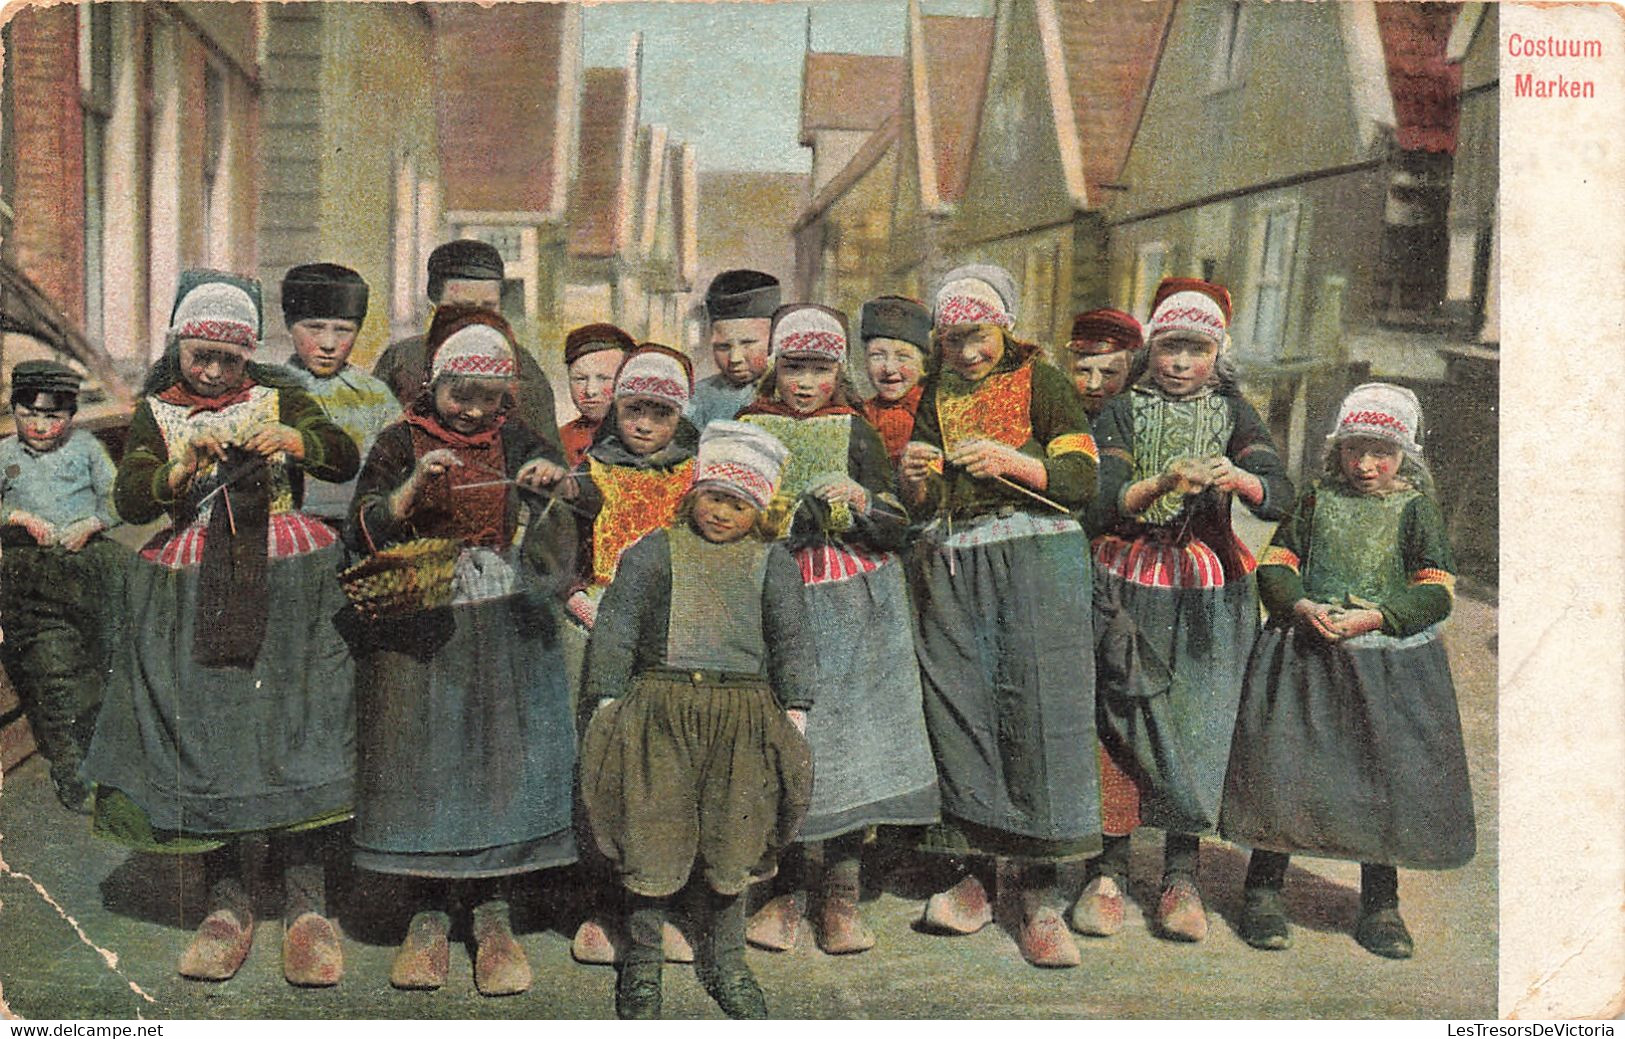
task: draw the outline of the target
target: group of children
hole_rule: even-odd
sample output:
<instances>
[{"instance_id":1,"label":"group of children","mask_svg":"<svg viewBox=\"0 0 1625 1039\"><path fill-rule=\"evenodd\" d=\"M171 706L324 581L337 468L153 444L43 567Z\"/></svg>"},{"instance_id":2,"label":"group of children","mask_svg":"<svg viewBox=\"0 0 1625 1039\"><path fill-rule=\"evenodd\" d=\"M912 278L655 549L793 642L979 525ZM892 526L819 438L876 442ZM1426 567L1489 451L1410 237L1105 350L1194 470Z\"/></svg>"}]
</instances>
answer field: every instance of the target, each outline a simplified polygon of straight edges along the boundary
<instances>
[{"instance_id":1,"label":"group of children","mask_svg":"<svg viewBox=\"0 0 1625 1039\"><path fill-rule=\"evenodd\" d=\"M94 803L94 828L140 849L202 856L209 912L179 964L189 978L229 979L244 962L255 927L242 850L264 842L283 882L284 976L299 986L337 983L344 959L327 892L347 858L372 878L367 895L412 911L390 981L421 990L445 983L454 914L468 913L477 989L490 996L525 991L532 975L508 908L516 877L579 861L603 881L572 948L579 960L618 963L617 1015L659 1017L663 961L693 958L699 980L730 1017L767 1016L744 948L791 949L806 914L824 952L861 953L877 941L859 914L864 844L877 828L948 861L953 882L926 902L921 925L937 933L970 934L992 922L997 860L1018 890L1020 952L1039 967L1079 963L1073 931L1105 937L1122 928L1130 835L1142 823L1166 832L1155 926L1165 937L1196 942L1208 929L1196 876L1200 836L1214 833L1252 848L1239 935L1259 949L1291 943L1280 889L1293 852L1361 861L1360 944L1384 957L1409 956L1394 867L1457 867L1474 852L1472 804L1453 688L1438 631L1453 598L1452 562L1420 447L1421 411L1408 390L1369 383L1348 396L1328 441L1326 471L1296 498L1264 423L1237 391L1226 290L1195 279L1165 279L1146 326L1112 309L1079 315L1060 370L1012 334L1018 292L1005 270L978 264L951 271L928 306L893 295L864 304L858 335L873 398L860 400L845 367L853 346L845 314L815 304L780 304L778 282L754 270L720 274L706 296L717 375L696 385L686 356L602 324L572 331L564 347L577 420L530 429L520 398L538 388L509 326L480 300L446 300L390 371L419 373L409 396L346 363L366 311L367 285L349 269L320 263L288 272L281 303L298 358L291 369L251 360L262 335L258 284L218 272L187 272L117 471L91 435L70 429L78 378L61 364L18 365L11 386L18 438L0 445L6 667L27 699L64 804ZM357 559L398 559L409 588L444 545L454 557L445 593L384 617L349 606L339 572ZM126 567L101 531L117 520L171 520ZM1278 530L1258 565L1229 523L1235 498ZM74 630L59 603L95 582L119 609ZM1054 902L1059 863L1085 860L1086 885L1064 920ZM478 243L454 243L441 285L480 278Z\"/></svg>"}]
</instances>

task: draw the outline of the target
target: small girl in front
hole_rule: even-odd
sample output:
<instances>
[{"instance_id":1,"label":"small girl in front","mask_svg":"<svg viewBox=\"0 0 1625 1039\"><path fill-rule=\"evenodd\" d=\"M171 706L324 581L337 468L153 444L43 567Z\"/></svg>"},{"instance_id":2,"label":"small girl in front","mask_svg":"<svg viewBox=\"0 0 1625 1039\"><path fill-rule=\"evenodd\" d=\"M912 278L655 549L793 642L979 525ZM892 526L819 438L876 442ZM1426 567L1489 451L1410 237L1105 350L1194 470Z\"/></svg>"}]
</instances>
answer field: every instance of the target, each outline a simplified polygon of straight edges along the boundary
<instances>
[{"instance_id":1,"label":"small girl in front","mask_svg":"<svg viewBox=\"0 0 1625 1039\"><path fill-rule=\"evenodd\" d=\"M1281 892L1291 852L1361 862L1360 910L1354 936L1371 953L1393 959L1409 958L1414 943L1398 911L1397 868L1445 869L1463 866L1475 852L1475 823L1459 714L1440 626L1452 610L1454 577L1451 551L1418 440L1423 418L1415 395L1397 386L1373 382L1357 387L1344 401L1329 441L1325 475L1304 492L1265 550L1258 573L1259 592L1270 616L1249 660L1224 794L1221 833L1252 848L1239 933L1255 949L1286 949L1292 941Z\"/></svg>"},{"instance_id":2,"label":"small girl in front","mask_svg":"<svg viewBox=\"0 0 1625 1039\"><path fill-rule=\"evenodd\" d=\"M1239 499L1261 520L1283 516L1293 493L1282 462L1260 417L1239 393L1229 352L1230 295L1223 287L1195 279L1167 278L1154 293L1147 335L1147 374L1130 390L1106 404L1096 425L1102 471L1091 528L1100 532L1094 543L1100 739L1142 792L1141 821L1165 831L1163 875L1154 921L1163 938L1200 942L1207 933L1207 916L1197 887L1199 838L1216 827L1245 659L1259 626L1253 556L1231 528L1232 501ZM1114 929L1095 924L1120 918L1130 844L1126 834L1106 839L1103 855L1089 865L1090 886L1072 913L1073 926L1090 934Z\"/></svg>"},{"instance_id":3,"label":"small girl in front","mask_svg":"<svg viewBox=\"0 0 1625 1039\"><path fill-rule=\"evenodd\" d=\"M775 872L777 855L795 835L811 799L811 752L801 733L814 698L815 649L803 609L801 572L788 552L763 533L758 521L776 491L787 449L761 428L717 419L701 433L693 487L671 526L651 533L626 550L598 612L587 653L582 692L600 705L582 741L581 795L594 839L614 868L625 894L625 928L631 940L619 966L615 1002L619 1018L646 1019L661 1016L662 930L668 905L687 885L700 885L703 910L695 944L697 978L729 1017L767 1018L765 999L745 961L745 888Z\"/></svg>"}]
</instances>

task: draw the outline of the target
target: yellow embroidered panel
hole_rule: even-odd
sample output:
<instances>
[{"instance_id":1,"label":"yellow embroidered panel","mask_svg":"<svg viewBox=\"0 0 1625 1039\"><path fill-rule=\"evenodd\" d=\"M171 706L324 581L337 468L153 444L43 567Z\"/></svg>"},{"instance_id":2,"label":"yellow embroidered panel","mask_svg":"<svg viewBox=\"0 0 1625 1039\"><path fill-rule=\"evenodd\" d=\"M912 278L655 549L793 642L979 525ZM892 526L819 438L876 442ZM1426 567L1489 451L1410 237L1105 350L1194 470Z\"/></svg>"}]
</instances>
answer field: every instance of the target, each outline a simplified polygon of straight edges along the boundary
<instances>
[{"instance_id":1,"label":"yellow embroidered panel","mask_svg":"<svg viewBox=\"0 0 1625 1039\"><path fill-rule=\"evenodd\" d=\"M1031 408L1033 365L1027 364L1012 371L989 375L964 395L937 396L936 407L945 451L951 452L966 440L989 439L1018 448L1032 439Z\"/></svg>"},{"instance_id":2,"label":"yellow embroidered panel","mask_svg":"<svg viewBox=\"0 0 1625 1039\"><path fill-rule=\"evenodd\" d=\"M672 470L640 470L625 466L610 466L589 458L589 473L603 500L602 508L594 522L592 539L593 577L596 584L607 585L614 577L621 554L646 534L669 523L692 481L694 462L691 458Z\"/></svg>"}]
</instances>

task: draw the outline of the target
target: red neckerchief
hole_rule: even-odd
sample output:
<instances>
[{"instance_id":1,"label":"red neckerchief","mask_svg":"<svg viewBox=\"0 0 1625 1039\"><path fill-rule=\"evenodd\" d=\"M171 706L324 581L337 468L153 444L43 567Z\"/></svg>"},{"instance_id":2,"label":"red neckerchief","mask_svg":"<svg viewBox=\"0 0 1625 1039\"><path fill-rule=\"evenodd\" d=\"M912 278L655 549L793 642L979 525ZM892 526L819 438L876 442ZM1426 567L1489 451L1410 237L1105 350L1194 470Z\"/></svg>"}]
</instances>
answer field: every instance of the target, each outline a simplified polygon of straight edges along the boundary
<instances>
[{"instance_id":1,"label":"red neckerchief","mask_svg":"<svg viewBox=\"0 0 1625 1039\"><path fill-rule=\"evenodd\" d=\"M406 422L421 429L429 435L453 447L486 448L494 442L506 420L506 415L499 416L491 428L476 434L464 435L449 429L440 422L438 414L431 407L427 408L415 404L404 413Z\"/></svg>"},{"instance_id":2,"label":"red neckerchief","mask_svg":"<svg viewBox=\"0 0 1625 1039\"><path fill-rule=\"evenodd\" d=\"M190 390L182 381L178 381L156 395L157 399L170 404L188 408L187 417L190 418L200 413L218 411L249 399L251 391L258 385L252 378L245 376L245 380L232 390L215 397L203 397Z\"/></svg>"},{"instance_id":3,"label":"red neckerchief","mask_svg":"<svg viewBox=\"0 0 1625 1039\"><path fill-rule=\"evenodd\" d=\"M898 409L906 410L912 415L917 413L920 401L923 395L923 384L918 382L901 397L890 401L883 399L877 395L865 402L866 409L873 409L877 412Z\"/></svg>"},{"instance_id":4,"label":"red neckerchief","mask_svg":"<svg viewBox=\"0 0 1625 1039\"><path fill-rule=\"evenodd\" d=\"M738 413L738 417L754 414L773 415L797 419L821 417L836 415L858 415L857 411L850 406L832 402L811 413L799 412L776 398L759 397Z\"/></svg>"}]
</instances>

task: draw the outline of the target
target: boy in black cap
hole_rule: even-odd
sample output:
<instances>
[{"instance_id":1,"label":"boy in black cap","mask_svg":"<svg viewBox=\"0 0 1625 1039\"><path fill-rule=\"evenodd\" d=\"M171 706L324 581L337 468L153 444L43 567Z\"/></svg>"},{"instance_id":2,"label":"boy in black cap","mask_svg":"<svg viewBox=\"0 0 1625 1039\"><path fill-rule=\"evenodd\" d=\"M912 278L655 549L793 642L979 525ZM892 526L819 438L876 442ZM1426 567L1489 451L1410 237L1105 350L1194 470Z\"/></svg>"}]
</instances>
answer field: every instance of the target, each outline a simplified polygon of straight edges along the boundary
<instances>
[{"instance_id":1,"label":"boy in black cap","mask_svg":"<svg viewBox=\"0 0 1625 1039\"><path fill-rule=\"evenodd\" d=\"M715 419L732 419L739 410L755 398L755 383L767 368L772 314L780 304L780 283L772 276L756 270L728 270L714 277L707 291L705 304L710 327L709 340L718 373L698 382L686 416L699 431Z\"/></svg>"},{"instance_id":2,"label":"boy in black cap","mask_svg":"<svg viewBox=\"0 0 1625 1039\"><path fill-rule=\"evenodd\" d=\"M500 253L487 243L471 239L459 239L436 246L427 260L428 298L435 307L454 304L480 307L493 313L499 313L504 266ZM535 358L525 348L517 351L518 380L517 411L527 426L550 444L559 443L552 386ZM375 364L372 374L390 386L401 406L415 401L426 385L427 361L426 336L417 335L391 343Z\"/></svg>"},{"instance_id":3,"label":"boy in black cap","mask_svg":"<svg viewBox=\"0 0 1625 1039\"><path fill-rule=\"evenodd\" d=\"M364 459L378 433L401 416L401 407L387 383L347 363L366 315L369 292L367 282L354 270L334 263L316 263L292 267L283 278L281 290L282 312L297 355L290 363L305 390L356 443ZM354 479L342 483L304 482L303 510L335 523L344 521L354 489Z\"/></svg>"},{"instance_id":4,"label":"boy in black cap","mask_svg":"<svg viewBox=\"0 0 1625 1039\"><path fill-rule=\"evenodd\" d=\"M91 433L72 428L81 379L71 368L54 361L24 361L13 368L10 399L18 435L0 442L0 607L6 630L0 656L26 710L40 751L51 763L50 773L60 801L71 810L87 813L90 789L77 772L94 727L122 589L124 550L100 534L118 523L111 501L116 469L105 448Z\"/></svg>"}]
</instances>

